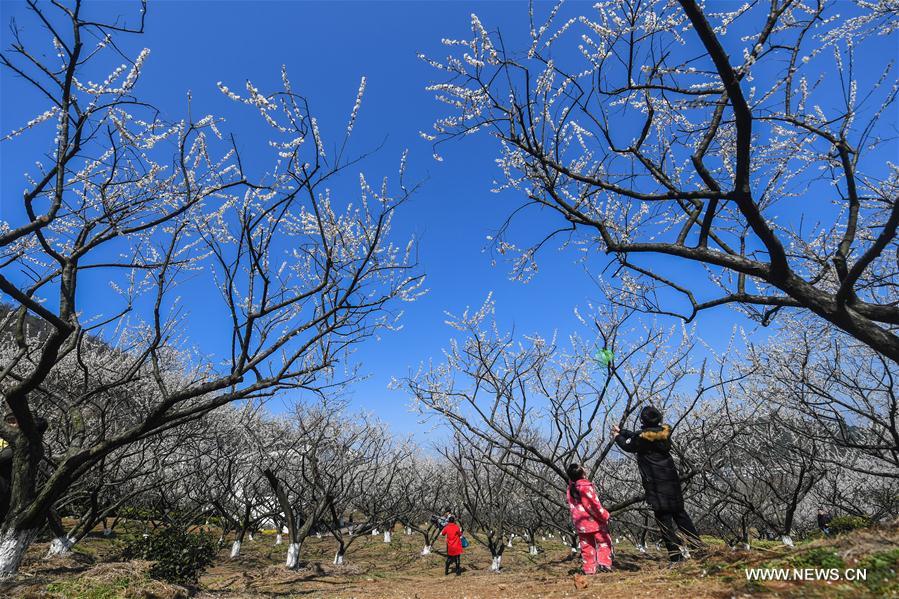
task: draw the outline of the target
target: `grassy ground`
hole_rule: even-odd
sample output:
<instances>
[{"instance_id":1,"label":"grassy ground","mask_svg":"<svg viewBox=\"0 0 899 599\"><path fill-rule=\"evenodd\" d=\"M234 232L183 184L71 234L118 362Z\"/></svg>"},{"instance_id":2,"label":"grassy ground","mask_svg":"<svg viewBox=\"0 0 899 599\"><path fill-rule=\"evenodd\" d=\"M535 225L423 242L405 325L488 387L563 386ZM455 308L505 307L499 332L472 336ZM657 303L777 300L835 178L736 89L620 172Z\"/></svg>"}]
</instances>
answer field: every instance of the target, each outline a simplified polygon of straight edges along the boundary
<instances>
[{"instance_id":1,"label":"grassy ground","mask_svg":"<svg viewBox=\"0 0 899 599\"><path fill-rule=\"evenodd\" d=\"M69 557L44 559L47 544L37 544L30 550L17 581L0 588L0 596L37 598L120 599L175 599L192 594L200 599L246 599L278 596L282 597L464 599L562 597L684 597L707 598L752 597L899 597L899 527L854 532L836 539L802 544L791 550L775 544L762 544L750 552L733 552L723 547L713 548L709 556L670 568L659 553L639 554L623 543L616 551L616 571L589 578L585 589L574 583L579 563L559 541L543 541L540 555L530 556L523 542L505 551L502 573L489 573L490 555L474 542L463 557L464 575L443 577L443 555L420 556L421 538L396 532L388 546L380 536L360 538L351 548L344 566L331 566L335 544L328 539L309 539L303 549L304 568L289 572L283 566L287 545L275 545L272 534L257 535L255 542L245 541L239 559L228 559L228 546L219 553L216 563L201 578L198 588L189 590L148 579L149 562L112 562L124 540L90 536ZM747 582L746 567L806 568L865 568L869 579L865 582Z\"/></svg>"}]
</instances>

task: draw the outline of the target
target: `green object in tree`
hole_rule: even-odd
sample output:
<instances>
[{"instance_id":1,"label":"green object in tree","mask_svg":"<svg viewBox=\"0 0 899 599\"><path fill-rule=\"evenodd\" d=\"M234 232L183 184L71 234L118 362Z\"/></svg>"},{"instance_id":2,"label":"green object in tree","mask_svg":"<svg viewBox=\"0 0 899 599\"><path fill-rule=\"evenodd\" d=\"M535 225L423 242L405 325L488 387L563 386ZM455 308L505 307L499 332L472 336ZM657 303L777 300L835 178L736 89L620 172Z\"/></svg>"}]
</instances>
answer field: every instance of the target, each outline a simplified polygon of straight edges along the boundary
<instances>
[{"instance_id":1,"label":"green object in tree","mask_svg":"<svg viewBox=\"0 0 899 599\"><path fill-rule=\"evenodd\" d=\"M610 349L603 348L596 353L595 358L598 362L605 366L609 366L614 358L614 354Z\"/></svg>"}]
</instances>

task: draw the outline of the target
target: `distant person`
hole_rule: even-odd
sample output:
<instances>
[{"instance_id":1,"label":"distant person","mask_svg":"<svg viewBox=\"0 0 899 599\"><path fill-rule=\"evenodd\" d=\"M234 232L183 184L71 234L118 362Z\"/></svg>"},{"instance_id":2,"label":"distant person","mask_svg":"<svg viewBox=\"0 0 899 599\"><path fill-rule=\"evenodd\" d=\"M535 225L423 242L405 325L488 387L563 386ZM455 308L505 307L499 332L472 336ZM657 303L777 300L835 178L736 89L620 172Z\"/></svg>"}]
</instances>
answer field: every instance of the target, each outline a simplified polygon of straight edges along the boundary
<instances>
[{"instance_id":1,"label":"distant person","mask_svg":"<svg viewBox=\"0 0 899 599\"><path fill-rule=\"evenodd\" d=\"M597 570L610 571L612 564L612 540L608 530L609 512L602 507L593 484L587 478L584 468L580 464L574 463L567 467L568 484L566 498L575 530L577 534L582 556L584 574L593 575Z\"/></svg>"},{"instance_id":2,"label":"distant person","mask_svg":"<svg viewBox=\"0 0 899 599\"><path fill-rule=\"evenodd\" d=\"M824 507L819 507L817 514L817 522L819 528L825 536L830 536L831 532L829 526L832 519L832 516L826 511Z\"/></svg>"},{"instance_id":3,"label":"distant person","mask_svg":"<svg viewBox=\"0 0 899 599\"><path fill-rule=\"evenodd\" d=\"M456 576L461 575L461 556L463 552L462 539L462 529L455 521L455 517L449 514L446 523L441 532L442 536L446 537L447 555L445 565L445 575L449 575L450 566L454 564Z\"/></svg>"},{"instance_id":4,"label":"distant person","mask_svg":"<svg viewBox=\"0 0 899 599\"><path fill-rule=\"evenodd\" d=\"M651 507L660 528L670 561L675 562L680 561L685 557L681 552L682 543L674 527L686 537L687 544L698 550L704 546L689 515L685 512L680 479L674 461L671 456L671 428L662 424L662 413L653 406L645 406L640 413L641 430L636 432L621 429L616 425L612 427L612 433L618 446L626 452L637 454L637 461L647 502Z\"/></svg>"}]
</instances>

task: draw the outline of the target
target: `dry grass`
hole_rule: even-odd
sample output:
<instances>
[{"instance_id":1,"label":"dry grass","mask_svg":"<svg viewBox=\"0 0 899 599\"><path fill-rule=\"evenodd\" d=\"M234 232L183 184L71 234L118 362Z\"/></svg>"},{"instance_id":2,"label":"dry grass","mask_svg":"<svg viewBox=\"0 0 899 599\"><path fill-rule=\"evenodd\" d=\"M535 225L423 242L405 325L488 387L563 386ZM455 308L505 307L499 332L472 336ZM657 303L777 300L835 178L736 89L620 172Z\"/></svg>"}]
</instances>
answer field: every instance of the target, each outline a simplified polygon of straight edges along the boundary
<instances>
[{"instance_id":1,"label":"dry grass","mask_svg":"<svg viewBox=\"0 0 899 599\"><path fill-rule=\"evenodd\" d=\"M895 528L861 531L834 540L809 542L791 550L786 547L735 553L725 548L716 548L702 560L692 560L671 569L660 554L639 554L624 546L618 547L615 572L590 577L586 588L576 588L574 578L580 564L560 542L551 540L541 543L543 551L537 556L529 555L523 542L505 551L502 573L489 573L490 558L486 550L474 542L463 557L464 575L444 577L442 554L420 555L422 539L397 532L388 546L378 535L358 539L351 548L344 566L331 565L335 544L329 539L310 538L303 548L304 567L294 572L283 568L287 545L274 545L273 535L257 535L255 542L245 540L240 558L228 559L228 546L221 551L215 565L205 573L194 593L198 599L256 599L266 597L364 598L469 599L568 597L644 597L648 598L677 597L713 598L748 597L877 597L885 595L857 585L817 583L746 583L744 568L782 564L824 548L837 554L847 565L862 564L872 555L880 555L899 545L899 529ZM186 590L147 579L147 562L109 563L121 542L96 536L85 540L80 554L61 559L43 560L47 545L33 546L16 583L0 589L0 595L35 598L120 599L145 598L176 599ZM899 596L894 585L888 596Z\"/></svg>"}]
</instances>

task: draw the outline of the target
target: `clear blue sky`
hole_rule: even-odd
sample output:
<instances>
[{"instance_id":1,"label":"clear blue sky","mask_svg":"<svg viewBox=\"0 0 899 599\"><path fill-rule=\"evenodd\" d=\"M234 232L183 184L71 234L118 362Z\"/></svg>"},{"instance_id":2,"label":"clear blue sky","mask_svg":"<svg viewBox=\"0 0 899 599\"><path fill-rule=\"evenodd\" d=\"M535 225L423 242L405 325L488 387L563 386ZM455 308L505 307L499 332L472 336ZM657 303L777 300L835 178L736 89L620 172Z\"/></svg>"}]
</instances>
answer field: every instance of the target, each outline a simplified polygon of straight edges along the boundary
<instances>
[{"instance_id":1,"label":"clear blue sky","mask_svg":"<svg viewBox=\"0 0 899 599\"><path fill-rule=\"evenodd\" d=\"M281 64L286 64L295 86L311 99L312 109L328 132L341 132L353 103L361 75L369 80L353 141L356 151L370 150L386 139L383 149L362 168L373 179L395 175L402 149L410 149L409 178L427 180L421 191L397 218L398 237L414 234L420 239L420 262L427 275L430 292L423 300L407 306L403 330L366 345L357 354L370 378L354 387L353 402L389 420L398 432L419 431L402 392L386 390L390 376L402 376L428 357L437 360L452 332L444 323L444 311L460 312L468 305L476 306L493 290L500 321L520 332L565 333L578 328L572 308L602 299L572 252L544 251L540 273L527 285L507 280L508 264L492 265L485 238L496 230L518 200L490 193L492 181L500 175L493 163L497 147L485 136L443 146L444 163L434 162L430 145L419 137L444 110L423 87L439 75L416 57L418 52L441 56L446 53L440 39L470 36L470 14L475 11L488 28L500 28L511 45L524 46L528 28L527 4L521 2L150 2L145 36L127 40L125 48L149 47L152 52L138 87L138 95L178 119L184 112L186 91L191 90L197 111L252 116L245 111L235 113L215 87L217 80L239 89L248 77L263 91L278 88ZM23 138L13 144L1 144L3 217L13 221L17 216L5 199L20 197L23 173L46 147ZM21 92L22 83L3 70L0 81L0 128L5 133L43 111ZM724 343L734 323L747 324L730 310L722 309L703 315L698 322L705 337L714 343ZM3 48L10 46L8 23L13 18L35 30L34 20L24 14L24 3L0 0ZM215 352L216 332L198 325L190 334L202 351ZM133 4L108 2L88 5L90 10L134 15ZM231 121L241 144L253 142L254 129ZM591 268L598 269L605 259L598 255Z\"/></svg>"}]
</instances>

